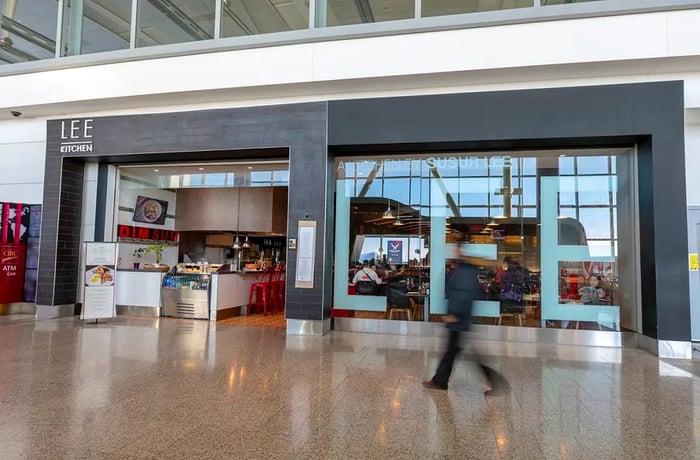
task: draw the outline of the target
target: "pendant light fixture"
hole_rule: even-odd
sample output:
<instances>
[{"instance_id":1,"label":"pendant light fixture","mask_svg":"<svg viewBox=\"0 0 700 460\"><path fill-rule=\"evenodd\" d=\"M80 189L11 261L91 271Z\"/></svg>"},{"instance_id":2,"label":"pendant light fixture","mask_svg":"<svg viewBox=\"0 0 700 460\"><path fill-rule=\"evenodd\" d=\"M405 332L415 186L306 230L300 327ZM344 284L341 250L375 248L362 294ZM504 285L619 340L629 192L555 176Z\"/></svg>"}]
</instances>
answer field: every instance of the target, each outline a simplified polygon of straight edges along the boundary
<instances>
[{"instance_id":1,"label":"pendant light fixture","mask_svg":"<svg viewBox=\"0 0 700 460\"><path fill-rule=\"evenodd\" d=\"M391 200L387 199L387 203L388 203L387 209L384 213L382 217L384 219L394 219L394 216L392 211L391 210L390 205L390 201Z\"/></svg>"},{"instance_id":2,"label":"pendant light fixture","mask_svg":"<svg viewBox=\"0 0 700 460\"><path fill-rule=\"evenodd\" d=\"M250 244L248 235L247 234L244 243L242 245L243 248L246 249L250 248Z\"/></svg>"},{"instance_id":3,"label":"pendant light fixture","mask_svg":"<svg viewBox=\"0 0 700 460\"><path fill-rule=\"evenodd\" d=\"M397 214L396 219L393 223L392 225L396 227L404 226L404 223L401 221L400 216L400 211L399 204L397 204Z\"/></svg>"},{"instance_id":4,"label":"pendant light fixture","mask_svg":"<svg viewBox=\"0 0 700 460\"><path fill-rule=\"evenodd\" d=\"M237 226L236 237L233 245L233 249L238 250L241 248L241 243L239 238L240 220L240 188L238 191L238 197L237 218Z\"/></svg>"},{"instance_id":5,"label":"pendant light fixture","mask_svg":"<svg viewBox=\"0 0 700 460\"><path fill-rule=\"evenodd\" d=\"M493 217L486 225L490 227L495 227L499 225L495 220Z\"/></svg>"}]
</instances>

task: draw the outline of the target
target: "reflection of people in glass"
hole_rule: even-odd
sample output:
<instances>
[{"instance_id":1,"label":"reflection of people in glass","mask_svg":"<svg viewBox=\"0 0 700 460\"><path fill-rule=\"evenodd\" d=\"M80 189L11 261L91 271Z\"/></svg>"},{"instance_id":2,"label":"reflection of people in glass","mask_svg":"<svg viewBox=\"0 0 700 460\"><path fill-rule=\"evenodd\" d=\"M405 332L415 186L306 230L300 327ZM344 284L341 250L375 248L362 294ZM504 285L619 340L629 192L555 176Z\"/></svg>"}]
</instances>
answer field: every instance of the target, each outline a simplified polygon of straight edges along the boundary
<instances>
[{"instance_id":1,"label":"reflection of people in glass","mask_svg":"<svg viewBox=\"0 0 700 460\"><path fill-rule=\"evenodd\" d=\"M606 296L605 290L600 287L600 278L596 275L591 275L588 280L588 285L583 287L578 290L582 303L585 304L598 305L603 304Z\"/></svg>"}]
</instances>

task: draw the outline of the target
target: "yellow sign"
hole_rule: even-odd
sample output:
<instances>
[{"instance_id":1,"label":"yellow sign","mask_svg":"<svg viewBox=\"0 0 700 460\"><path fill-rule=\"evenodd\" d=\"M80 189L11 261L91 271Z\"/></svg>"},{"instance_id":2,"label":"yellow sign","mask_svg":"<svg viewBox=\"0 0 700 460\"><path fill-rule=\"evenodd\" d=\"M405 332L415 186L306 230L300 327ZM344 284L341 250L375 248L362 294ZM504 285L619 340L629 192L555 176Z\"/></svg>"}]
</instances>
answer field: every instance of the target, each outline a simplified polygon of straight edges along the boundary
<instances>
[{"instance_id":1,"label":"yellow sign","mask_svg":"<svg viewBox=\"0 0 700 460\"><path fill-rule=\"evenodd\" d=\"M694 271L698 271L699 269L699 261L698 254L696 253L690 253L689 256L689 270Z\"/></svg>"}]
</instances>

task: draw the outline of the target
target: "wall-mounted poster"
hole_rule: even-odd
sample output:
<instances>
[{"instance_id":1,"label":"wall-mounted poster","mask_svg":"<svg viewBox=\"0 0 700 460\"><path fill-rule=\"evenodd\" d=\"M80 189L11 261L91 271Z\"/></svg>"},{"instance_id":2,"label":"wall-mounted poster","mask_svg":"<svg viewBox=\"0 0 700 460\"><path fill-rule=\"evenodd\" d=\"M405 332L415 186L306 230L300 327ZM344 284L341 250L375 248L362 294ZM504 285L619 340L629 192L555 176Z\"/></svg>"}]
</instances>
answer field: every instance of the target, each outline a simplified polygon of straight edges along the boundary
<instances>
[{"instance_id":1,"label":"wall-mounted poster","mask_svg":"<svg viewBox=\"0 0 700 460\"><path fill-rule=\"evenodd\" d=\"M401 264L403 260L403 242L400 240L390 240L386 243L388 243L387 259L387 263L392 264Z\"/></svg>"},{"instance_id":2,"label":"wall-mounted poster","mask_svg":"<svg viewBox=\"0 0 700 460\"><path fill-rule=\"evenodd\" d=\"M138 196L134 210L133 221L161 225L163 225L165 222L168 205L167 201L142 196Z\"/></svg>"}]
</instances>

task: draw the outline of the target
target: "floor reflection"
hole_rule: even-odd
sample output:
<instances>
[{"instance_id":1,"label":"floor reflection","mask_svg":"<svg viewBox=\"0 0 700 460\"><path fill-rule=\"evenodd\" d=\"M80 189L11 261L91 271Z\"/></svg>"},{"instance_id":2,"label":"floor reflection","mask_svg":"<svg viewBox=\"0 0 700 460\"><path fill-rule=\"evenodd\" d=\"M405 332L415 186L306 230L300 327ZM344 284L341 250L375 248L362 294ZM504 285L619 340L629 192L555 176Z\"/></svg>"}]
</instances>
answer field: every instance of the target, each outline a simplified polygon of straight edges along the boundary
<instances>
[{"instance_id":1,"label":"floor reflection","mask_svg":"<svg viewBox=\"0 0 700 460\"><path fill-rule=\"evenodd\" d=\"M172 319L116 319L95 325L69 318L49 321L6 320L0 322L0 438L4 458L39 457L129 457L354 458L632 458L697 458L699 375L698 361L660 360L640 350L487 342L474 342L490 371L496 391L486 398L481 392L477 372L466 355L458 362L448 392L424 390L420 384L436 367L443 346L441 338L379 335L335 332L321 338L286 336L283 328Z\"/></svg>"}]
</instances>

